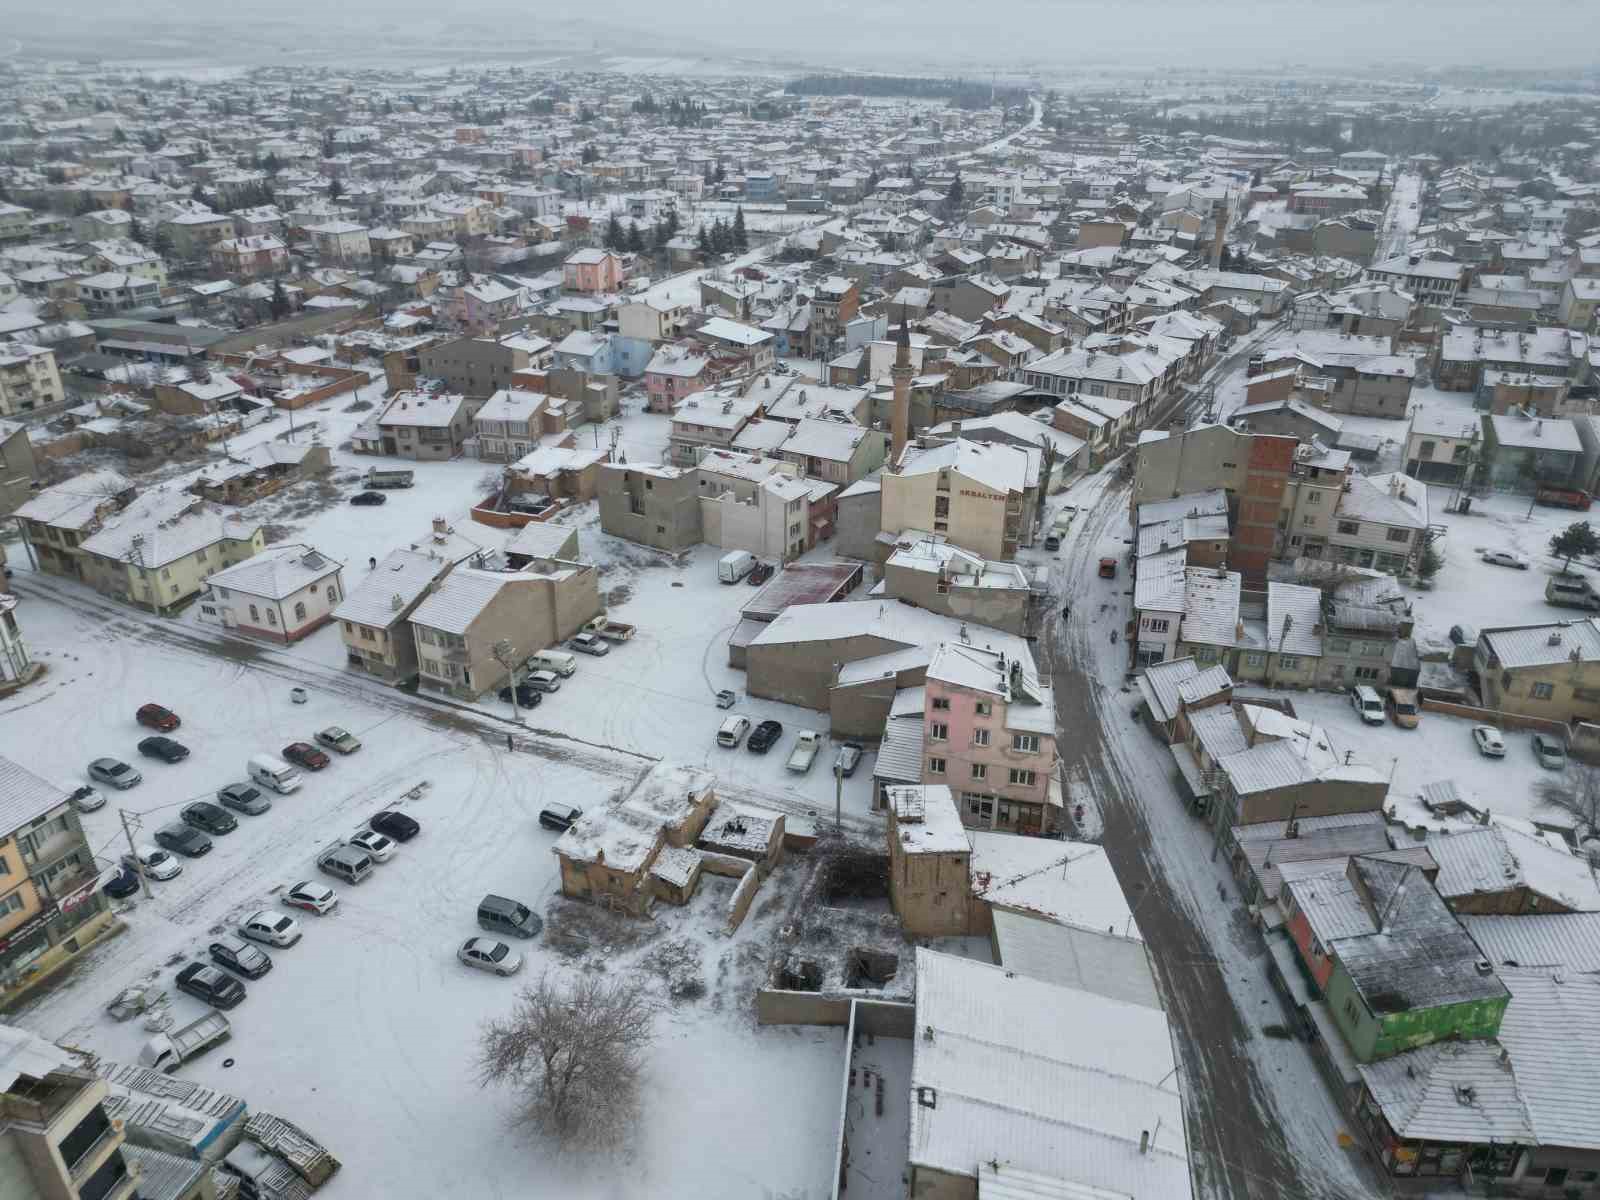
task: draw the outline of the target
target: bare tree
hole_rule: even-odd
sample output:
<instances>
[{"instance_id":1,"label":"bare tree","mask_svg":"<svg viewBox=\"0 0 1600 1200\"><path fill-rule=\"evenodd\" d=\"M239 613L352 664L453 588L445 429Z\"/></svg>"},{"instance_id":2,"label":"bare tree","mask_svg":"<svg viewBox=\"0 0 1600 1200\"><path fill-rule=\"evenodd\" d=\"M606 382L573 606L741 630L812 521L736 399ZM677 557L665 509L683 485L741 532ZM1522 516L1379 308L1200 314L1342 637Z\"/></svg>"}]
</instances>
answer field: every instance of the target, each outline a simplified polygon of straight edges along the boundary
<instances>
[{"instance_id":1,"label":"bare tree","mask_svg":"<svg viewBox=\"0 0 1600 1200\"><path fill-rule=\"evenodd\" d=\"M1577 827L1576 832L1580 841L1600 834L1600 767L1569 761L1568 769L1561 777L1539 782L1536 786L1537 795L1543 805L1564 812L1573 818Z\"/></svg>"},{"instance_id":2,"label":"bare tree","mask_svg":"<svg viewBox=\"0 0 1600 1200\"><path fill-rule=\"evenodd\" d=\"M519 1092L517 1120L568 1146L593 1145L630 1129L637 1107L643 1055L653 1038L654 1003L642 981L586 975L567 987L548 973L519 992L515 1008L507 1018L486 1022L480 1034L478 1068L480 1085L506 1084Z\"/></svg>"}]
</instances>

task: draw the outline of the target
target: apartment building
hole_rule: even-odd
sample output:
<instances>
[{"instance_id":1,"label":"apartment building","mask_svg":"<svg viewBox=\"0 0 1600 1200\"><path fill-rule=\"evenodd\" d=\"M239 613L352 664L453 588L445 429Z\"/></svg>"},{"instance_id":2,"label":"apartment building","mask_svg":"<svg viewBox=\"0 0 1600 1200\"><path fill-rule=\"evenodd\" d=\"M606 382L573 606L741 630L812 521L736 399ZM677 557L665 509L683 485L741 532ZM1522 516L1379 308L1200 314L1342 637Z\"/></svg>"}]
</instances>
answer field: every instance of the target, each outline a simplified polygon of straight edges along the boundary
<instances>
[{"instance_id":1,"label":"apartment building","mask_svg":"<svg viewBox=\"0 0 1600 1200\"><path fill-rule=\"evenodd\" d=\"M460 337L422 348L417 355L417 372L424 377L440 380L448 390L475 399L487 398L500 389L513 386L512 376L518 372L548 367L553 356L552 344L546 339L530 333L513 333L497 337Z\"/></svg>"},{"instance_id":2,"label":"apartment building","mask_svg":"<svg viewBox=\"0 0 1600 1200\"><path fill-rule=\"evenodd\" d=\"M16 341L0 341L0 416L12 416L64 401L65 395L54 352L49 348Z\"/></svg>"},{"instance_id":3,"label":"apartment building","mask_svg":"<svg viewBox=\"0 0 1600 1200\"><path fill-rule=\"evenodd\" d=\"M432 553L425 549L398 549L373 564L365 578L354 585L332 614L346 649L347 665L394 685L418 675L415 639L409 624L410 615L432 589L457 565L454 556Z\"/></svg>"},{"instance_id":4,"label":"apartment building","mask_svg":"<svg viewBox=\"0 0 1600 1200\"><path fill-rule=\"evenodd\" d=\"M401 393L393 398L376 421L383 454L418 460L447 460L458 455L472 428L472 417L476 407L460 394L437 394L413 391Z\"/></svg>"},{"instance_id":5,"label":"apartment building","mask_svg":"<svg viewBox=\"0 0 1600 1200\"><path fill-rule=\"evenodd\" d=\"M1031 545L1040 471L1040 453L1038 449L957 439L934 446L908 446L897 463L884 472L881 482L883 532L895 534L907 529L928 531L984 558L1011 561L1019 547Z\"/></svg>"},{"instance_id":6,"label":"apartment building","mask_svg":"<svg viewBox=\"0 0 1600 1200\"><path fill-rule=\"evenodd\" d=\"M669 465L642 463L605 463L600 466L597 496L602 530L606 533L665 551L678 552L702 542L700 487L698 470Z\"/></svg>"},{"instance_id":7,"label":"apartment building","mask_svg":"<svg viewBox=\"0 0 1600 1200\"><path fill-rule=\"evenodd\" d=\"M1412 295L1423 305L1436 308L1446 307L1455 301L1468 268L1461 263L1411 254L1388 258L1371 264L1364 273L1364 278L1390 284Z\"/></svg>"}]
</instances>

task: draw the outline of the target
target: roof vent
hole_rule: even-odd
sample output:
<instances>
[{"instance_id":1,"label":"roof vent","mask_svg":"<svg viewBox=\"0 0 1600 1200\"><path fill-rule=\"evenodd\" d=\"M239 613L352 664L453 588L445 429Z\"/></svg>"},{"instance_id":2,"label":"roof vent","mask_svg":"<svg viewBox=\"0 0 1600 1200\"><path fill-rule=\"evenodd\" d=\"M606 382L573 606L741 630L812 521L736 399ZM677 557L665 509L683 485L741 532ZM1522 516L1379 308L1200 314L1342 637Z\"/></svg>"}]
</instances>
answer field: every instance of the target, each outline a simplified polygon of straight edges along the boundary
<instances>
[{"instance_id":1,"label":"roof vent","mask_svg":"<svg viewBox=\"0 0 1600 1200\"><path fill-rule=\"evenodd\" d=\"M1547 642L1549 646L1553 647L1561 645L1562 639L1560 630L1553 630L1549 635Z\"/></svg>"},{"instance_id":2,"label":"roof vent","mask_svg":"<svg viewBox=\"0 0 1600 1200\"><path fill-rule=\"evenodd\" d=\"M1478 974L1482 976L1486 976L1492 974L1492 966L1488 959L1484 958L1478 958L1475 962L1475 968Z\"/></svg>"}]
</instances>

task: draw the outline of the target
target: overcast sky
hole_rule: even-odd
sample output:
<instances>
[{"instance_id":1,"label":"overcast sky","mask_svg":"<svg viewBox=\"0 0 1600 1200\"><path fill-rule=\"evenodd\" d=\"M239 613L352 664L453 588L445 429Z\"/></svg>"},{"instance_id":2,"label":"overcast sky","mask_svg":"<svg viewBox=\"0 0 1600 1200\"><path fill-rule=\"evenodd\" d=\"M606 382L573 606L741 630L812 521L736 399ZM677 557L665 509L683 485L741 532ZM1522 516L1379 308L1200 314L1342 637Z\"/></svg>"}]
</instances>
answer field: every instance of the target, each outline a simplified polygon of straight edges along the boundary
<instances>
[{"instance_id":1,"label":"overcast sky","mask_svg":"<svg viewBox=\"0 0 1600 1200\"><path fill-rule=\"evenodd\" d=\"M1600 0L1138 0L1134 4L1097 0L810 0L798 6L733 0L472 0L452 6L423 0L159 0L132 6L121 0L0 0L19 17L4 32L26 43L31 28L61 33L64 18L77 28L105 34L111 22L128 21L146 39L160 38L164 20L193 31L195 21L300 22L309 38L326 37L332 25L375 23L396 34L412 26L472 28L505 22L507 34L533 41L554 20L560 33L600 39L602 49L672 53L728 52L895 70L937 63L984 68L1013 64L1070 71L1076 63L1262 66L1294 62L1353 68L1377 62L1565 67L1593 64L1600 35Z\"/></svg>"}]
</instances>

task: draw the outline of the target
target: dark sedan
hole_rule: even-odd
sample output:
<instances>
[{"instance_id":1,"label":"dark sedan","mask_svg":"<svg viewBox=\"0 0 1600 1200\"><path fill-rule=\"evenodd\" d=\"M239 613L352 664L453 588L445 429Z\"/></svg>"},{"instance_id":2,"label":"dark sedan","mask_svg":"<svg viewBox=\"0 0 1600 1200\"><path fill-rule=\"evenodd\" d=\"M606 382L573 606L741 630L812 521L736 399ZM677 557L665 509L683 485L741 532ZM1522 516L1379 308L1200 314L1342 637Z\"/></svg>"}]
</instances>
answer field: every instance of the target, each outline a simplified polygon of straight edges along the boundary
<instances>
[{"instance_id":1,"label":"dark sedan","mask_svg":"<svg viewBox=\"0 0 1600 1200\"><path fill-rule=\"evenodd\" d=\"M370 828L389 837L398 842L407 842L420 833L420 825L416 820L405 814L394 810L385 810L374 816L369 822Z\"/></svg>"},{"instance_id":2,"label":"dark sedan","mask_svg":"<svg viewBox=\"0 0 1600 1200\"><path fill-rule=\"evenodd\" d=\"M102 889L106 895L115 899L122 899L139 892L140 882L138 874L131 868L123 866L104 885Z\"/></svg>"},{"instance_id":3,"label":"dark sedan","mask_svg":"<svg viewBox=\"0 0 1600 1200\"><path fill-rule=\"evenodd\" d=\"M237 827L237 821L234 816L216 804L201 801L185 806L180 812L180 817L184 823L208 834L223 835L233 832Z\"/></svg>"},{"instance_id":4,"label":"dark sedan","mask_svg":"<svg viewBox=\"0 0 1600 1200\"><path fill-rule=\"evenodd\" d=\"M178 988L219 1009L233 1008L247 996L244 985L238 980L211 965L200 963L192 963L177 974L176 983Z\"/></svg>"},{"instance_id":5,"label":"dark sedan","mask_svg":"<svg viewBox=\"0 0 1600 1200\"><path fill-rule=\"evenodd\" d=\"M516 689L516 703L523 708L531 708L536 707L542 702L543 692L525 683L519 683ZM504 687L499 690L499 699L508 703L512 700L512 688Z\"/></svg>"},{"instance_id":6,"label":"dark sedan","mask_svg":"<svg viewBox=\"0 0 1600 1200\"><path fill-rule=\"evenodd\" d=\"M183 824L175 824L163 828L157 831L154 836L156 843L163 848L177 854L192 858L207 854L212 848L212 842L208 835L199 830Z\"/></svg>"},{"instance_id":7,"label":"dark sedan","mask_svg":"<svg viewBox=\"0 0 1600 1200\"><path fill-rule=\"evenodd\" d=\"M363 491L351 497L350 504L360 506L379 506L385 504L387 500L387 496L380 492L372 491Z\"/></svg>"},{"instance_id":8,"label":"dark sedan","mask_svg":"<svg viewBox=\"0 0 1600 1200\"><path fill-rule=\"evenodd\" d=\"M141 755L158 759L169 764L181 762L189 756L190 752L187 747L173 739L159 735L144 738L136 745Z\"/></svg>"},{"instance_id":9,"label":"dark sedan","mask_svg":"<svg viewBox=\"0 0 1600 1200\"><path fill-rule=\"evenodd\" d=\"M208 952L213 962L245 978L258 979L272 969L272 960L266 952L238 938L227 937L209 944Z\"/></svg>"},{"instance_id":10,"label":"dark sedan","mask_svg":"<svg viewBox=\"0 0 1600 1200\"><path fill-rule=\"evenodd\" d=\"M779 721L767 720L758 724L748 737L746 744L748 752L764 754L783 737L783 727Z\"/></svg>"}]
</instances>

